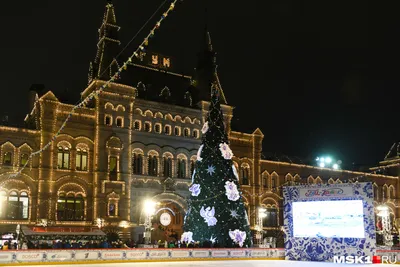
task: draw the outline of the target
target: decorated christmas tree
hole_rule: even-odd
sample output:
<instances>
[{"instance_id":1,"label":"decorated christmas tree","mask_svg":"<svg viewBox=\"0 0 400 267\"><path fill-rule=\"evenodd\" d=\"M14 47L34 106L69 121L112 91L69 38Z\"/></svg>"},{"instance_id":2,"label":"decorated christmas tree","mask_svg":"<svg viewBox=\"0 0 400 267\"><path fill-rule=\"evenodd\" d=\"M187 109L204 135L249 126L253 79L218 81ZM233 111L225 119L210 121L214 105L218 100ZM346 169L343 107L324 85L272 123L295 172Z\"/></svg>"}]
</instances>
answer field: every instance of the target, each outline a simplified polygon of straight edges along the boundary
<instances>
[{"instance_id":1,"label":"decorated christmas tree","mask_svg":"<svg viewBox=\"0 0 400 267\"><path fill-rule=\"evenodd\" d=\"M228 144L228 138L226 133L220 104L219 93L215 84L211 88L211 102L207 119L202 130L203 135L202 144L199 149L197 156L196 166L192 178L192 182L189 189L191 193L188 211L185 217L184 226L184 232L182 236L182 241L189 242L193 241L202 243L209 241L213 243L217 243L221 247L250 247L252 243L249 223L245 206L242 198L239 184L237 171L232 160L233 154Z\"/></svg>"}]
</instances>

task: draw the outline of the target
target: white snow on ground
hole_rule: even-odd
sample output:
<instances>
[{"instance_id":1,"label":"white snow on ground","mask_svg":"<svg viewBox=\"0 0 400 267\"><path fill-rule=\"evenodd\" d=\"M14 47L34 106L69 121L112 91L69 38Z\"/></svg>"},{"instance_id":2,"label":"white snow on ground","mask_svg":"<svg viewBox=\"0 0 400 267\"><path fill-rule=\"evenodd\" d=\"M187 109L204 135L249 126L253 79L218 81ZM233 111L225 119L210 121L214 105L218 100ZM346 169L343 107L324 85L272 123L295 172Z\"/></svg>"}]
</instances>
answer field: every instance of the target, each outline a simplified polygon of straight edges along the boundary
<instances>
[{"instance_id":1,"label":"white snow on ground","mask_svg":"<svg viewBox=\"0 0 400 267\"><path fill-rule=\"evenodd\" d=\"M293 261L273 260L251 260L247 261L243 260L244 261L209 261L179 262L156 262L134 263L114 263L88 264L74 264L74 267L105 267L118 265L118 267L317 267L350 266L345 264L339 264L319 262L297 262ZM53 267L62 267L67 265L36 265L34 266ZM355 266L371 266L371 264L361 265L362 264L352 265ZM396 265L392 265L386 264L383 266L398 266Z\"/></svg>"}]
</instances>

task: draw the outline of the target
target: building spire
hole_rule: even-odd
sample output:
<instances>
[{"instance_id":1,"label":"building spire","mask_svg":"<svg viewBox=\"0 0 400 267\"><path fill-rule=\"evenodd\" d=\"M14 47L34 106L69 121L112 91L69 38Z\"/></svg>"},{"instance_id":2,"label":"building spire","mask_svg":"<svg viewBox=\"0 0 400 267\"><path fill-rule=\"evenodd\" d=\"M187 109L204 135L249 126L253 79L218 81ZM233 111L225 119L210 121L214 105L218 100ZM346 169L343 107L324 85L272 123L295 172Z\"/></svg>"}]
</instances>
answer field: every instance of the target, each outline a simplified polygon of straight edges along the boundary
<instances>
[{"instance_id":1,"label":"building spire","mask_svg":"<svg viewBox=\"0 0 400 267\"><path fill-rule=\"evenodd\" d=\"M115 13L114 6L111 0L107 0L104 14L102 23L98 31L99 33L99 39L97 45L97 51L96 55L91 72L92 74L89 73L89 82L94 79L107 80L116 72L118 68L118 64L115 58L119 52L119 48L120 42L118 39L118 32L120 28L117 24Z\"/></svg>"},{"instance_id":2,"label":"building spire","mask_svg":"<svg viewBox=\"0 0 400 267\"><path fill-rule=\"evenodd\" d=\"M221 102L223 104L227 104L222 88L219 81L217 71L216 56L216 52L214 51L209 30L208 23L208 10L206 4L205 13L205 24L202 41L201 50L198 54L198 58L194 76L194 84L198 90L198 94L201 100L210 100L211 87L215 86L219 93Z\"/></svg>"}]
</instances>

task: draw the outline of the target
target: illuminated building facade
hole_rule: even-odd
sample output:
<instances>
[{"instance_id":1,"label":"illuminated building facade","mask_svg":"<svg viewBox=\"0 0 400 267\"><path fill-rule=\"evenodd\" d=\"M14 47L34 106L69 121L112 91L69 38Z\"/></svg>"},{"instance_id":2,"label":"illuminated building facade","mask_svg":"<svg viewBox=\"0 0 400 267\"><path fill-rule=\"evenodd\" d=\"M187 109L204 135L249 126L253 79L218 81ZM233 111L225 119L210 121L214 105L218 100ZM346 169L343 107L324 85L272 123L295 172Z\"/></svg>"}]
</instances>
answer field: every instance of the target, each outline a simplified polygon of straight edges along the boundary
<instances>
[{"instance_id":1,"label":"illuminated building facade","mask_svg":"<svg viewBox=\"0 0 400 267\"><path fill-rule=\"evenodd\" d=\"M340 183L365 173L320 168L311 166L264 160L261 158L263 134L259 128L252 133L244 133L231 130L233 107L229 106L216 73L209 73L215 57L209 34L205 33L205 48L198 54L198 64L193 76L182 75L174 71L174 62L171 58L150 52L142 53L138 59L130 64L118 83L111 83L99 96L92 99L88 106L76 109L63 131L45 151L30 158L31 153L40 149L50 142L69 114L74 105L63 103L50 91L42 92L34 86L31 91L31 111L26 118L27 128L0 127L0 223L4 229L20 224L35 225L44 218L53 225L73 227L95 226L98 218L105 219L104 229L117 232L124 237L132 236L137 240L142 238L144 218L143 201L150 198L158 202L160 211L155 218L154 240L167 239L166 232L171 236L180 235L185 211L187 207L186 200L197 153L201 140L201 131L208 109L210 79L216 79L220 92L225 121L241 183L253 230L257 223L257 208L264 207L268 211L263 223L265 230L279 230L282 222L282 207L281 186L299 183ZM94 62L90 64L88 86L82 93L83 98L103 85L119 67L115 57L119 50L118 31L113 5L108 3L99 34L98 50ZM395 206L390 200L395 198L399 189L397 173L392 175L367 175L377 183L376 200L389 202L392 214L397 214ZM166 226L159 224L158 217L164 213L171 214L171 223ZM9 176L17 171L30 159L28 166L16 177Z\"/></svg>"}]
</instances>

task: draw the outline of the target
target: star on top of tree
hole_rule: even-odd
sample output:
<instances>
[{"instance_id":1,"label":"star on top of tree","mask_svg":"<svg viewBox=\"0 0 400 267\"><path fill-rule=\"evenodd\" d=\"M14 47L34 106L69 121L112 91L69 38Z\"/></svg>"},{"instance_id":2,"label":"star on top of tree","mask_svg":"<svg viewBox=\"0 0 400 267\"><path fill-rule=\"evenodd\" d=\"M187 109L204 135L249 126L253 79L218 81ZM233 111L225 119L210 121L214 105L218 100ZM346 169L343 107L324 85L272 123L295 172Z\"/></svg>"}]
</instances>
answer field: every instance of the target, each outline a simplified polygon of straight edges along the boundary
<instances>
[{"instance_id":1,"label":"star on top of tree","mask_svg":"<svg viewBox=\"0 0 400 267\"><path fill-rule=\"evenodd\" d=\"M213 166L208 166L207 172L209 173L207 174L213 175L213 174L215 171L215 167Z\"/></svg>"}]
</instances>

